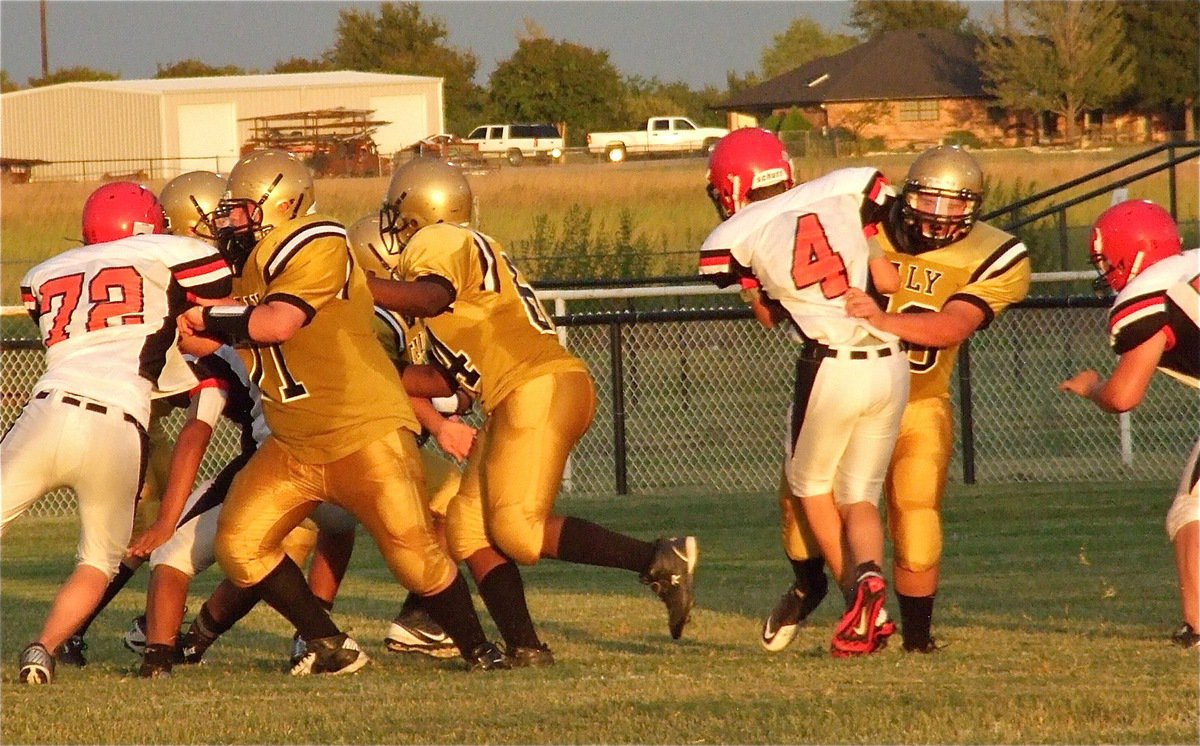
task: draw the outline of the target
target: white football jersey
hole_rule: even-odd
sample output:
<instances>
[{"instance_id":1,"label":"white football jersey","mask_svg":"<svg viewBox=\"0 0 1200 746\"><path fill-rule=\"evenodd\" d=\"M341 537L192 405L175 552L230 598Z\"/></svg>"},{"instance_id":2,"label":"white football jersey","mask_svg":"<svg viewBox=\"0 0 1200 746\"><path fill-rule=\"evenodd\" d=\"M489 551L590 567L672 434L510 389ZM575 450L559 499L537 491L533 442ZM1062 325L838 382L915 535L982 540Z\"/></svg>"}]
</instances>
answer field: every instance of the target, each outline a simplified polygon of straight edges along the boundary
<instances>
[{"instance_id":1,"label":"white football jersey","mask_svg":"<svg viewBox=\"0 0 1200 746\"><path fill-rule=\"evenodd\" d=\"M1137 347L1162 330L1166 330L1168 342L1159 364L1159 369L1193 387L1200 388L1200 248L1158 261L1129 281L1116 298L1109 315L1110 344L1118 356Z\"/></svg>"},{"instance_id":2,"label":"white football jersey","mask_svg":"<svg viewBox=\"0 0 1200 746\"><path fill-rule=\"evenodd\" d=\"M843 296L850 287L866 289L869 277L870 248L867 240L896 194L883 176L874 168L849 168L836 171L797 186L777 196L747 205L713 231L701 247L700 272L705 275L719 275L737 272L735 264L749 271L764 293L781 304L803 336L831 346L853 345L873 336L882 341L894 341L898 337L878 330L861 320L847 316Z\"/></svg>"},{"instance_id":3,"label":"white football jersey","mask_svg":"<svg viewBox=\"0 0 1200 746\"><path fill-rule=\"evenodd\" d=\"M124 410L145 425L149 420L150 397L156 390L169 391L196 384L189 371L187 381L177 378L186 368L168 365L168 359L180 360L174 349L177 338L175 318L186 306L189 295L201 298L221 298L231 291L232 273L215 248L196 239L152 233L68 250L32 268L20 282L23 303L39 327L46 350L46 370L34 390L56 389L77 394Z\"/></svg>"}]
</instances>

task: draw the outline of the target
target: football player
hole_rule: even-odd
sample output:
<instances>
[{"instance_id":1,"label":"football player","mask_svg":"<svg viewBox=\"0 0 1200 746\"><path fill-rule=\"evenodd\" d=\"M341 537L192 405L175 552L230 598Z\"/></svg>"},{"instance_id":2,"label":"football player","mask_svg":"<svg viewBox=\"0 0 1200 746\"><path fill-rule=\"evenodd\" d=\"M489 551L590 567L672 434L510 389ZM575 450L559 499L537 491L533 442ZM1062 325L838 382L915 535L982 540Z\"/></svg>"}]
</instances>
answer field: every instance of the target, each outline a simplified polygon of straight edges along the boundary
<instances>
[{"instance_id":1,"label":"football player","mask_svg":"<svg viewBox=\"0 0 1200 746\"><path fill-rule=\"evenodd\" d=\"M182 174L166 183L158 197L165 216L165 233L209 240L208 218L215 210L225 187L225 178L213 172L197 171ZM163 419L172 409L165 396L153 399L148 427L149 453L146 474L138 501L133 526L133 536L140 536L155 520L159 512L162 490L168 479L172 449L163 424ZM84 637L91 624L125 586L144 562L144 558L130 554L123 559L97 607L74 634L65 641L56 654L59 663L80 666L86 665L85 651L87 647Z\"/></svg>"},{"instance_id":2,"label":"football player","mask_svg":"<svg viewBox=\"0 0 1200 746\"><path fill-rule=\"evenodd\" d=\"M41 331L48 368L33 388L34 395L0 445L2 522L0 532L52 488L66 485L76 490L81 520L78 565L57 594L40 635L21 652L19 679L24 683L48 683L54 678L54 651L75 632L98 604L125 555L131 534L135 501L144 473L151 398L156 391L174 391L194 385L194 377L175 351L177 300L187 292L200 299L217 299L229 293L232 272L215 248L192 238L164 235L165 219L161 204L149 190L131 182L114 182L96 189L84 204L82 226L85 246L62 253L32 268L21 281L22 301Z\"/></svg>"},{"instance_id":3,"label":"football player","mask_svg":"<svg viewBox=\"0 0 1200 746\"><path fill-rule=\"evenodd\" d=\"M908 391L908 365L897 336L845 314L844 297L852 287L893 294L900 286L894 265L867 242L896 195L881 173L872 168L840 169L796 187L787 148L772 132L747 127L731 133L718 142L709 158L708 192L724 222L705 240L700 251L700 272L722 286L740 282L758 320L769 329L784 321L801 347L796 369L784 487L780 491L785 549L793 563L812 546L796 521L803 514L818 553L827 560L848 604L830 643L835 657L866 655L882 649L895 626L885 616L886 584L882 574L883 530L878 504ZM816 603L825 592L824 573L817 564L818 579L797 573L797 586L784 597ZM761 640L769 650L782 648L794 631L768 621Z\"/></svg>"},{"instance_id":4,"label":"football player","mask_svg":"<svg viewBox=\"0 0 1200 746\"><path fill-rule=\"evenodd\" d=\"M1093 370L1084 370L1061 384L1059 389L1088 399L1106 412L1127 412L1137 407L1143 400L1156 368L1193 388L1200 388L1200 250L1182 251L1182 241L1175 223L1168 212L1152 202L1134 200L1116 204L1100 215L1093 227L1089 254L1100 275L1097 284L1117 293L1109 317L1110 346L1119 357L1113 373L1106 380ZM1166 530L1174 548L1183 620L1172 641L1183 648L1200 649L1200 440L1192 450L1166 520Z\"/></svg>"},{"instance_id":5,"label":"football player","mask_svg":"<svg viewBox=\"0 0 1200 746\"><path fill-rule=\"evenodd\" d=\"M218 244L235 270L233 304L190 309L179 318L183 333L210 335L237 347L262 392L270 435L239 473L220 513L215 556L231 582L251 588L291 622L307 645L307 654L291 671L297 675L353 672L366 664L366 655L335 623L308 586L302 571L281 547L281 539L324 501L348 509L371 533L391 571L402 584L423 596L423 605L450 636L472 668L508 668L502 653L484 636L465 581L438 543L432 528L415 436L420 430L397 373L371 331L372 303L365 276L348 251L345 228L315 211L313 179L306 166L291 154L274 149L247 154L233 167L216 219Z\"/></svg>"},{"instance_id":6,"label":"football player","mask_svg":"<svg viewBox=\"0 0 1200 746\"><path fill-rule=\"evenodd\" d=\"M680 638L694 602L693 580L698 553L695 537L662 538L652 543L625 536L586 520L555 514L554 505L569 452L590 426L595 410L595 387L585 364L562 347L553 324L530 287L494 239L464 226L471 218L473 199L469 184L459 169L438 161L417 159L395 171L381 215L384 247L400 280L376 278L369 282L378 304L405 315L424 318L431 355L450 376L428 375L429 391L446 396L458 385L477 398L487 418L466 465L461 488L449 505L447 533L452 556L468 565L483 600L503 636L513 665L548 665L554 661L549 648L539 639L528 612L518 564L533 564L543 557L637 572L667 605L670 636Z\"/></svg>"},{"instance_id":7,"label":"football player","mask_svg":"<svg viewBox=\"0 0 1200 746\"><path fill-rule=\"evenodd\" d=\"M473 401L468 393L459 388L449 397L424 398L409 392L414 411L423 428L422 440L432 436L444 454L452 460L436 455L432 448L422 447L421 453L427 481L430 509L440 541L445 544L446 513L449 502L457 492L461 481L461 470L453 462L460 463L466 459L475 441L477 430L457 417L469 411ZM384 641L387 648L394 652L413 652L439 658L454 654L453 643L420 605L420 596L410 592L390 626ZM401 373L410 366L429 364L427 352L428 346L422 322L376 306L375 331L386 352ZM348 242L359 264L369 276L390 277L395 269L395 263L384 250L379 215L375 214L361 219L347 228ZM410 376L405 384L407 388L414 379Z\"/></svg>"},{"instance_id":8,"label":"football player","mask_svg":"<svg viewBox=\"0 0 1200 746\"><path fill-rule=\"evenodd\" d=\"M887 482L887 517L893 545L893 581L900 612L904 651L930 653L938 648L931 633L933 606L938 585L943 544L941 508L953 445L953 414L949 394L951 376L960 344L992 323L1010 304L1021 301L1029 291L1031 269L1026 249L1019 239L977 220L983 201L983 174L974 157L957 147L940 146L924 151L909 167L901 195L874 239L883 249L886 257L898 266L902 284L883 310L873 296L854 288L846 295L847 312L908 343L912 384Z\"/></svg>"}]
</instances>

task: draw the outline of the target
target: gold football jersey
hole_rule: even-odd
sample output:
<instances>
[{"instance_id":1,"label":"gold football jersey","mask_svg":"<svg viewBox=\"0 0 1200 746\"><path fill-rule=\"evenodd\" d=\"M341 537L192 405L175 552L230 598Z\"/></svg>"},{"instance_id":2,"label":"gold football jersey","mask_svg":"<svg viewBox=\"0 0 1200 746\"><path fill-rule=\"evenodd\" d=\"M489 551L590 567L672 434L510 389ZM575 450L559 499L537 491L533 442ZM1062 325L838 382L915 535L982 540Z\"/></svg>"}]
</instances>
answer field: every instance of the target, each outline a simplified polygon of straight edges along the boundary
<instances>
[{"instance_id":1,"label":"gold football jersey","mask_svg":"<svg viewBox=\"0 0 1200 746\"><path fill-rule=\"evenodd\" d=\"M399 272L404 279L437 278L455 293L448 311L425 321L430 356L453 375L462 387L478 398L485 413L489 413L510 393L521 384L548 373L567 371L587 371L586 364L566 351L559 342L554 324L527 283L496 241L478 232L448 224L437 224L420 229L400 255Z\"/></svg>"},{"instance_id":2,"label":"gold football jersey","mask_svg":"<svg viewBox=\"0 0 1200 746\"><path fill-rule=\"evenodd\" d=\"M420 430L397 372L375 336L373 302L363 271L351 259L343 226L321 215L312 215L290 221L268 233L251 252L241 276L234 280L234 294L247 304L284 300L305 312L309 322L283 344L256 344L239 350L253 381L261 387L265 417L274 437L298 460L314 464L330 463L401 427L418 434Z\"/></svg>"},{"instance_id":3,"label":"gold football jersey","mask_svg":"<svg viewBox=\"0 0 1200 746\"><path fill-rule=\"evenodd\" d=\"M903 253L897 250L885 231L881 231L871 240L878 241L886 256L898 267L902 287L891 297L887 311L895 313L914 313L938 311L951 299L966 301L980 309L986 317L980 328L985 328L1009 305L1025 298L1030 286L1031 267L1025 246L1018 238L983 223L977 223L966 238L945 247L914 255ZM950 348L930 348L910 345L911 390L910 401L936 396L948 395L951 375L958 355L958 345Z\"/></svg>"}]
</instances>

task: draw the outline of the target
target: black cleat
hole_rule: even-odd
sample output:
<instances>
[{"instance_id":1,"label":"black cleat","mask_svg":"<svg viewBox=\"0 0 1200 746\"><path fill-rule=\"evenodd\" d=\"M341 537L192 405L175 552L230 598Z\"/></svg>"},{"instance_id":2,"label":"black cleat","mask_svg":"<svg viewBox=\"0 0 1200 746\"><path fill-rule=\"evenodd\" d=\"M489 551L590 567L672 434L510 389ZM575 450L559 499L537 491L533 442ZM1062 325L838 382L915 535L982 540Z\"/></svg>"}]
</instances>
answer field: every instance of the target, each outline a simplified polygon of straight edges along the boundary
<instances>
[{"instance_id":1,"label":"black cleat","mask_svg":"<svg viewBox=\"0 0 1200 746\"><path fill-rule=\"evenodd\" d=\"M760 642L763 648L771 652L778 652L786 648L794 639L800 627L808 616L818 607L828 592L828 581L822 573L820 587L804 593L795 582L785 593L762 624Z\"/></svg>"},{"instance_id":2,"label":"black cleat","mask_svg":"<svg viewBox=\"0 0 1200 746\"><path fill-rule=\"evenodd\" d=\"M61 644L56 652L57 661L63 664L79 667L84 667L87 663L84 653L87 649L88 645L81 635L73 635Z\"/></svg>"},{"instance_id":3,"label":"black cleat","mask_svg":"<svg viewBox=\"0 0 1200 746\"><path fill-rule=\"evenodd\" d=\"M1200 635L1186 622L1181 625L1179 630L1172 636L1171 642L1181 648L1188 649L1200 648Z\"/></svg>"},{"instance_id":4,"label":"black cleat","mask_svg":"<svg viewBox=\"0 0 1200 746\"><path fill-rule=\"evenodd\" d=\"M174 662L178 664L193 665L202 663L204 655L215 639L210 639L197 632L193 623L192 628L179 635L176 647Z\"/></svg>"},{"instance_id":5,"label":"black cleat","mask_svg":"<svg viewBox=\"0 0 1200 746\"><path fill-rule=\"evenodd\" d=\"M474 671L506 670L512 668L511 663L494 643L485 642L475 648L467 659L469 670Z\"/></svg>"},{"instance_id":6,"label":"black cleat","mask_svg":"<svg viewBox=\"0 0 1200 746\"><path fill-rule=\"evenodd\" d=\"M55 661L53 657L44 645L35 642L29 644L23 651L20 658L19 682L26 684L48 684L53 680Z\"/></svg>"},{"instance_id":7,"label":"black cleat","mask_svg":"<svg viewBox=\"0 0 1200 746\"><path fill-rule=\"evenodd\" d=\"M928 640L922 643L915 642L911 643L906 641L902 645L902 649L906 652L912 653L929 654L935 653L947 646L939 643L931 636Z\"/></svg>"},{"instance_id":8,"label":"black cleat","mask_svg":"<svg viewBox=\"0 0 1200 746\"><path fill-rule=\"evenodd\" d=\"M640 579L643 583L649 585L667 607L670 634L673 639L680 639L684 627L690 619L690 613L694 603L694 582L695 570L698 559L698 544L694 536L660 538L655 543L655 554L650 566Z\"/></svg>"},{"instance_id":9,"label":"black cleat","mask_svg":"<svg viewBox=\"0 0 1200 746\"><path fill-rule=\"evenodd\" d=\"M175 650L175 646L164 644L150 644L146 646L138 674L140 678L170 678Z\"/></svg>"},{"instance_id":10,"label":"black cleat","mask_svg":"<svg viewBox=\"0 0 1200 746\"><path fill-rule=\"evenodd\" d=\"M355 641L343 633L337 635L306 641L307 652L301 660L291 667L290 673L295 676L318 674L339 675L353 673L365 666L369 659L361 650Z\"/></svg>"},{"instance_id":11,"label":"black cleat","mask_svg":"<svg viewBox=\"0 0 1200 746\"><path fill-rule=\"evenodd\" d=\"M545 667L553 665L555 661L551 649L544 642L535 647L515 646L508 647L505 654L508 662L512 668L537 667Z\"/></svg>"},{"instance_id":12,"label":"black cleat","mask_svg":"<svg viewBox=\"0 0 1200 746\"><path fill-rule=\"evenodd\" d=\"M424 609L418 607L401 611L390 626L384 641L386 648L392 652L424 654L436 658L452 658L459 655L457 647L453 641Z\"/></svg>"}]
</instances>

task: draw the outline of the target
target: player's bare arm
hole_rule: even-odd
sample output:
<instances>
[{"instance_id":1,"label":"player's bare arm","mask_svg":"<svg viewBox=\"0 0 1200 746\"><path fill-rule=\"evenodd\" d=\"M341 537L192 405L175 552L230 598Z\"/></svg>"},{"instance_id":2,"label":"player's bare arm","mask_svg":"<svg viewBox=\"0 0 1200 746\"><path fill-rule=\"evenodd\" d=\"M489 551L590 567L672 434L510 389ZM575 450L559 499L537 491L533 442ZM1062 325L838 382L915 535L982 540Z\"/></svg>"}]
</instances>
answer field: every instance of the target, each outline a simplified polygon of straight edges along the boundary
<instances>
[{"instance_id":1,"label":"player's bare arm","mask_svg":"<svg viewBox=\"0 0 1200 746\"><path fill-rule=\"evenodd\" d=\"M279 344L291 339L307 321L305 312L293 304L283 301L270 301L254 306L232 306L192 307L179 316L178 325L182 335L189 336L204 333L215 335L234 345L249 342L264 344Z\"/></svg>"},{"instance_id":2,"label":"player's bare arm","mask_svg":"<svg viewBox=\"0 0 1200 746\"><path fill-rule=\"evenodd\" d=\"M367 281L376 303L380 306L405 315L426 318L439 315L449 308L454 299L453 293L446 285L429 279L419 279L411 282L370 277Z\"/></svg>"},{"instance_id":3,"label":"player's bare arm","mask_svg":"<svg viewBox=\"0 0 1200 746\"><path fill-rule=\"evenodd\" d=\"M1082 371L1059 385L1058 390L1071 393L1090 400L1103 410L1112 413L1127 412L1137 407L1144 397L1167 344L1167 334L1162 329L1140 345L1121 355L1112 375L1105 381L1096 371L1090 369Z\"/></svg>"},{"instance_id":4,"label":"player's bare arm","mask_svg":"<svg viewBox=\"0 0 1200 746\"><path fill-rule=\"evenodd\" d=\"M984 312L967 301L951 300L940 311L927 313L888 313L883 310L869 294L856 288L851 288L845 295L847 312L850 316L864 319L877 329L895 334L907 342L928 347L943 348L959 344L971 336L985 321Z\"/></svg>"},{"instance_id":5,"label":"player's bare arm","mask_svg":"<svg viewBox=\"0 0 1200 746\"><path fill-rule=\"evenodd\" d=\"M896 266L887 258L880 256L871 259L868 265L873 285L878 292L889 295L893 294L900 289L900 277Z\"/></svg>"},{"instance_id":6,"label":"player's bare arm","mask_svg":"<svg viewBox=\"0 0 1200 746\"><path fill-rule=\"evenodd\" d=\"M171 537L181 516L214 430L208 423L197 419L189 419L181 429L172 456L168 480L162 496L161 505L157 519L147 530L130 544L129 554L139 557L147 557L159 546Z\"/></svg>"}]
</instances>

